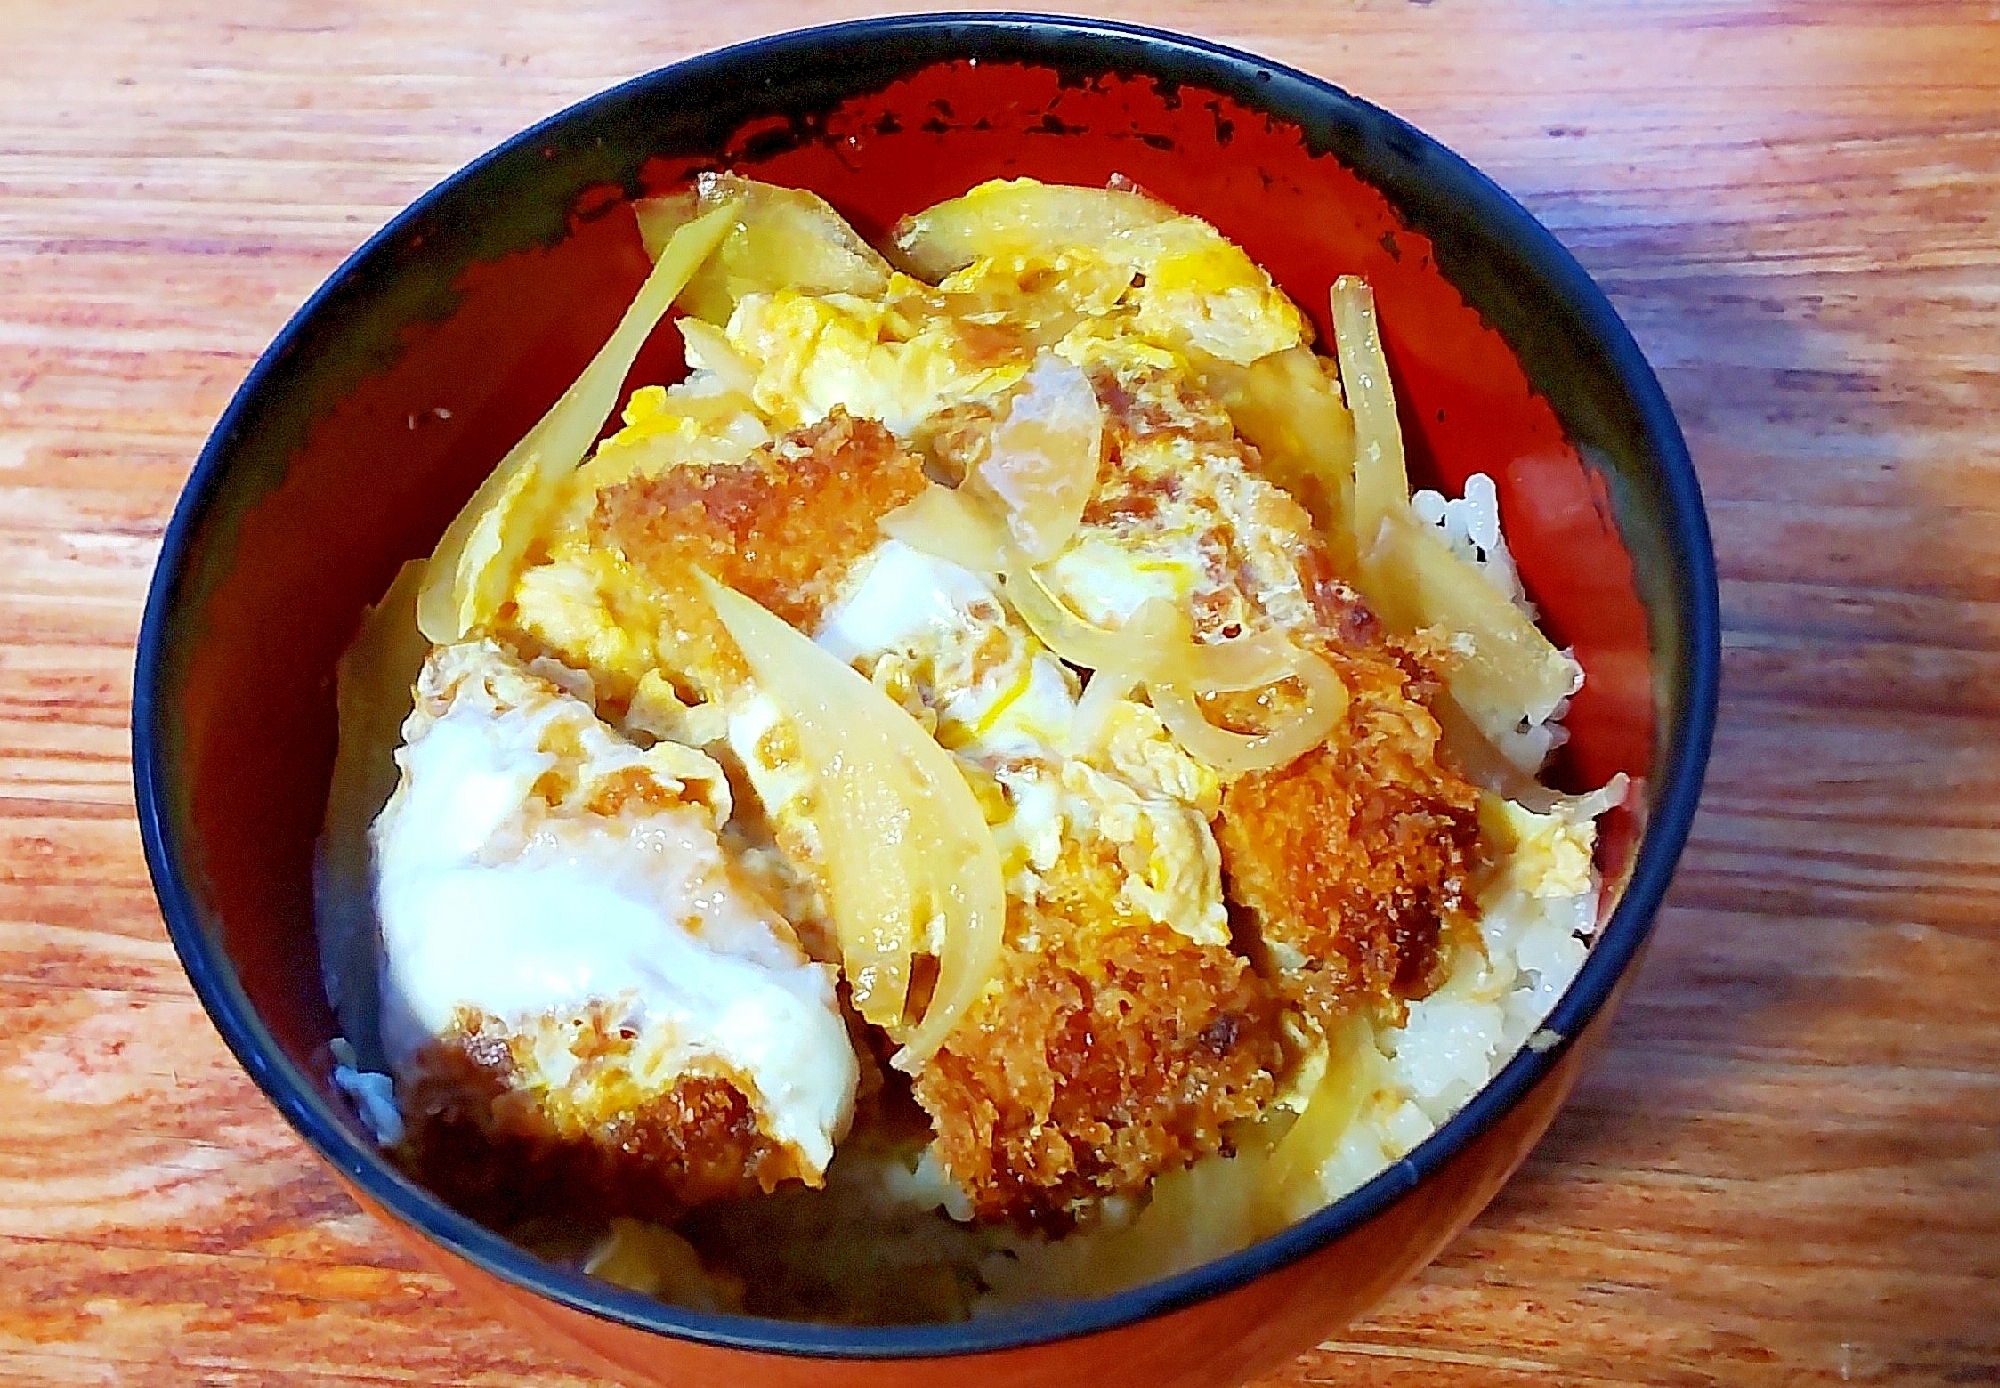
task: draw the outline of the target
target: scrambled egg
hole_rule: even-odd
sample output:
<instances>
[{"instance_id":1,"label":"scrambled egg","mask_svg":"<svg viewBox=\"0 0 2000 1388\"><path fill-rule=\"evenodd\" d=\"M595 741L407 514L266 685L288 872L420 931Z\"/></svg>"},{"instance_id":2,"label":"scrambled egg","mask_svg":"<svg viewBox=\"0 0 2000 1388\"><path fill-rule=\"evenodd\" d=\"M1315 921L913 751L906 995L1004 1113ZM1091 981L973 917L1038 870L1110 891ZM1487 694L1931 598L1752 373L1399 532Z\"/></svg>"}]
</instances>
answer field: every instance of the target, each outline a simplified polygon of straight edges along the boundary
<instances>
[{"instance_id":1,"label":"scrambled egg","mask_svg":"<svg viewBox=\"0 0 2000 1388\"><path fill-rule=\"evenodd\" d=\"M1480 822L1489 853L1498 866L1505 887L1533 898L1558 899L1578 897L1595 891L1596 875L1593 858L1596 841L1595 816L1608 806L1600 796L1558 799L1547 813L1538 813L1519 803L1494 794L1481 795L1479 808Z\"/></svg>"},{"instance_id":2,"label":"scrambled egg","mask_svg":"<svg viewBox=\"0 0 2000 1388\"><path fill-rule=\"evenodd\" d=\"M900 436L908 436L919 424L947 407L998 395L1026 375L1027 360L985 361L973 350L967 324L931 310L929 287L898 275L884 299L870 302L851 295L814 296L784 289L772 295L751 295L740 301L726 329L727 342L756 372L750 396L777 428L792 428L822 419L838 405L853 414L878 419Z\"/></svg>"},{"instance_id":3,"label":"scrambled egg","mask_svg":"<svg viewBox=\"0 0 2000 1388\"><path fill-rule=\"evenodd\" d=\"M1202 789L1214 778L1167 736L1150 711L1123 700L1113 729L1127 779L1109 744L1078 746L1074 726L1079 679L1013 617L988 579L890 540L875 553L818 635L819 643L860 667L897 699L933 721L934 735L974 773L990 776L1004 791L992 818L1015 900L1034 902L1053 894L1047 878L1062 866L1073 879L1079 854L1118 864L1105 908L1171 927L1199 943L1227 943L1216 847L1204 814L1166 788Z\"/></svg>"},{"instance_id":4,"label":"scrambled egg","mask_svg":"<svg viewBox=\"0 0 2000 1388\"><path fill-rule=\"evenodd\" d=\"M738 769L754 794L736 841L816 958L838 958L812 865L825 827L781 715L742 672L692 650L667 559L628 527L612 539L606 516L642 490L655 499L683 476L713 482L809 433L872 420L928 468L948 474L973 466L1043 352L1082 371L1107 409L1112 460L1083 523L1043 574L1083 619L1115 626L1150 596L1196 611L1207 635L1310 623L1294 550L1307 526L1274 486L1249 477L1226 412L1189 390L1186 352L1245 362L1304 342L1303 317L1242 252L1195 219L1148 213L1125 233L1056 247L1020 239L959 266L934 286L896 273L876 292L744 291L719 329L683 319L691 376L632 396L621 429L575 475L551 537L516 583L508 620L523 642L593 672L605 711L631 735L695 737ZM1271 1091L1277 1038L1247 961L1233 949L1214 820L1224 778L1180 744L1136 688L1079 726L1080 678L1025 627L992 576L879 537L882 502L823 487L786 502L833 533L875 533L821 564L822 593L807 595L796 577L758 594L898 702L952 752L984 805L1001 857L1010 904L1003 972L918 1083L938 1125L945 1166L985 1213L1062 1210L1219 1145L1224 1122L1251 1114ZM967 1036L1034 1048L1052 1065L1077 1014L1158 989L1157 1018L1132 1021L1163 1052L1109 1076L1143 1141L1111 1166L1077 1148L1043 1179L1020 1165L1080 1098L1056 1088L1018 1108L1012 1081L973 1077L990 1059ZM959 1124L993 1133L993 1150L969 1151ZM760 548L756 521L732 539L737 557ZM970 200L1019 196L1019 185L997 185ZM1146 980L1119 971L1151 958Z\"/></svg>"}]
</instances>

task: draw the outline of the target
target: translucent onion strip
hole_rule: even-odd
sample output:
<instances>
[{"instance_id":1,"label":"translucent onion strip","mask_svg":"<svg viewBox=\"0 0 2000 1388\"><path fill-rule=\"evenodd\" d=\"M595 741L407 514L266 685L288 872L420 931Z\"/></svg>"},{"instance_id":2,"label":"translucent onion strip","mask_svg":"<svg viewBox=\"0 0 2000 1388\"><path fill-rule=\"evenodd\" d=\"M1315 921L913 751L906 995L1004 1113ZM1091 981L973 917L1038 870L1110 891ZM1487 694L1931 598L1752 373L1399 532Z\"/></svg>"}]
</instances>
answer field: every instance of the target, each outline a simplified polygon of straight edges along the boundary
<instances>
[{"instance_id":1,"label":"translucent onion strip","mask_svg":"<svg viewBox=\"0 0 2000 1388\"><path fill-rule=\"evenodd\" d=\"M701 173L693 189L633 204L648 253L660 258L674 233L701 213L732 203L736 208L733 223L716 254L705 262L678 299L682 310L718 327L726 325L737 303L746 295L790 289L809 294L848 293L870 298L879 297L889 285L890 267L825 200L808 190L780 186L726 173Z\"/></svg>"},{"instance_id":2,"label":"translucent onion strip","mask_svg":"<svg viewBox=\"0 0 2000 1388\"><path fill-rule=\"evenodd\" d=\"M1273 634L1218 643L1195 643L1188 615L1162 599L1147 599L1120 630L1110 631L1086 623L1049 592L1033 569L1017 562L1006 574L1006 593L1032 631L1062 658L1095 672L1078 713L1078 735L1088 741L1109 719L1109 705L1142 681L1156 710L1187 751L1221 771L1234 774L1282 766L1325 742L1347 714L1348 696L1345 684L1325 660ZM1231 692L1266 687L1288 677L1298 677L1307 693L1306 709L1264 734L1246 735L1215 727L1202 715L1195 693ZM1108 691L1093 699L1108 680Z\"/></svg>"},{"instance_id":3,"label":"translucent onion strip","mask_svg":"<svg viewBox=\"0 0 2000 1388\"><path fill-rule=\"evenodd\" d=\"M728 203L677 230L611 336L574 383L498 465L444 533L431 557L417 607L419 628L436 645L458 642L486 627L507 598L526 553L559 504L564 480L582 463L618 401L624 380L642 346L682 289L734 224L735 206Z\"/></svg>"},{"instance_id":4,"label":"translucent onion strip","mask_svg":"<svg viewBox=\"0 0 2000 1388\"><path fill-rule=\"evenodd\" d=\"M1240 365L1193 351L1188 356L1202 386L1226 408L1238 433L1260 452L1259 472L1304 505L1329 549L1336 573L1352 573L1355 561L1353 506L1355 447L1354 422L1326 360L1304 344Z\"/></svg>"},{"instance_id":5,"label":"translucent onion strip","mask_svg":"<svg viewBox=\"0 0 2000 1388\"><path fill-rule=\"evenodd\" d=\"M1022 381L1024 389L1012 397L1006 416L991 430L989 450L966 479L966 488L995 502L1005 514L1007 526L1019 548L1034 563L1051 559L1065 547L1076 530L1096 484L1103 429L1103 412L1091 383L1079 368L1050 351L1041 352Z\"/></svg>"},{"instance_id":6,"label":"translucent onion strip","mask_svg":"<svg viewBox=\"0 0 2000 1388\"><path fill-rule=\"evenodd\" d=\"M422 560L404 563L384 598L364 614L357 634L337 664L336 690L338 740L315 864L315 920L327 990L345 1035L357 1045L370 1069L381 1066L375 975L376 920L370 826L399 783L400 773L394 756L413 705L413 686L431 646L416 627L416 600L426 569Z\"/></svg>"},{"instance_id":7,"label":"translucent onion strip","mask_svg":"<svg viewBox=\"0 0 2000 1388\"><path fill-rule=\"evenodd\" d=\"M1317 656L1303 651L1295 673L1306 688L1307 704L1301 714L1265 734L1242 734L1216 727L1204 717L1194 696L1184 685L1148 684L1148 694L1166 726L1190 753L1225 773L1238 774L1281 767L1325 743L1348 712L1347 687L1328 663Z\"/></svg>"},{"instance_id":8,"label":"translucent onion strip","mask_svg":"<svg viewBox=\"0 0 2000 1388\"><path fill-rule=\"evenodd\" d=\"M1094 672L1077 705L1073 723L1073 736L1078 745L1089 747L1099 742L1108 731L1115 708L1138 688L1140 681L1130 674L1107 669Z\"/></svg>"},{"instance_id":9,"label":"translucent onion strip","mask_svg":"<svg viewBox=\"0 0 2000 1388\"><path fill-rule=\"evenodd\" d=\"M904 270L934 282L983 258L1024 255L1049 257L1058 252L1087 248L1107 258L1129 257L1132 234L1176 218L1176 211L1144 194L1118 189L1097 189L1017 179L992 180L899 221L892 231L890 253Z\"/></svg>"},{"instance_id":10,"label":"translucent onion strip","mask_svg":"<svg viewBox=\"0 0 2000 1388\"><path fill-rule=\"evenodd\" d=\"M757 383L757 369L731 346L724 332L699 318L689 317L677 321L683 339L685 356L690 366L712 371L726 389L745 397L751 396Z\"/></svg>"},{"instance_id":11,"label":"translucent onion strip","mask_svg":"<svg viewBox=\"0 0 2000 1388\"><path fill-rule=\"evenodd\" d=\"M1127 631L1102 629L1076 615L1044 585L1041 577L1028 563L1017 561L1008 566L1003 580L1006 597L1035 635L1056 654L1073 665L1094 671L1126 671L1142 677L1151 658L1146 651L1146 643Z\"/></svg>"},{"instance_id":12,"label":"translucent onion strip","mask_svg":"<svg viewBox=\"0 0 2000 1388\"><path fill-rule=\"evenodd\" d=\"M760 688L790 719L815 780L812 815L831 909L856 1010L903 1043L891 1064L912 1072L931 1056L982 993L997 967L1007 907L1000 858L982 809L951 756L906 712L859 674L752 600L700 574L717 615L741 650ZM933 952L939 964L936 984L922 1020L911 1028L906 1020L911 955Z\"/></svg>"},{"instance_id":13,"label":"translucent onion strip","mask_svg":"<svg viewBox=\"0 0 2000 1388\"><path fill-rule=\"evenodd\" d=\"M998 571L1011 547L1033 562L1049 560L1065 548L1076 531L1095 487L1103 436L1103 413L1089 379L1077 367L1050 351L1039 355L986 441L986 451L959 488L933 487L881 520L882 530L918 550L984 572Z\"/></svg>"},{"instance_id":14,"label":"translucent onion strip","mask_svg":"<svg viewBox=\"0 0 2000 1388\"><path fill-rule=\"evenodd\" d=\"M1383 1081L1384 1060L1374 1043L1372 1026L1365 1016L1352 1016L1333 1023L1328 1036L1325 1068L1299 1117L1274 1147L1261 1173L1262 1221L1271 1228L1282 1227L1321 1207L1327 1199L1320 1172L1335 1153L1368 1099Z\"/></svg>"},{"instance_id":15,"label":"translucent onion strip","mask_svg":"<svg viewBox=\"0 0 2000 1388\"><path fill-rule=\"evenodd\" d=\"M1500 747L1525 716L1530 725L1541 725L1580 685L1583 673L1573 659L1558 650L1519 607L1487 581L1475 566L1452 551L1437 529L1416 519L1409 508L1403 446L1372 299L1364 281L1344 276L1333 286L1332 303L1340 367L1356 430L1355 512L1358 566L1356 576L1362 594L1392 631L1437 630L1447 634L1455 656L1445 675L1450 694L1487 740Z\"/></svg>"},{"instance_id":16,"label":"translucent onion strip","mask_svg":"<svg viewBox=\"0 0 2000 1388\"><path fill-rule=\"evenodd\" d=\"M1453 552L1438 530L1419 521L1406 508L1386 519L1375 547L1363 553L1360 577L1363 594L1393 631L1436 629L1453 634L1456 659L1446 672L1447 686L1465 711L1495 744L1524 717L1532 724L1542 723L1581 686L1582 672L1574 659L1558 650L1518 606L1492 586L1472 564Z\"/></svg>"},{"instance_id":17,"label":"translucent onion strip","mask_svg":"<svg viewBox=\"0 0 2000 1388\"><path fill-rule=\"evenodd\" d=\"M908 502L883 516L879 525L884 533L916 550L977 572L996 573L1006 565L1009 546L1006 528L990 511L960 491L933 484Z\"/></svg>"},{"instance_id":18,"label":"translucent onion strip","mask_svg":"<svg viewBox=\"0 0 2000 1388\"><path fill-rule=\"evenodd\" d=\"M1385 518L1407 507L1410 493L1402 438L1371 290L1365 279L1344 275L1336 280L1331 292L1331 306L1342 385L1353 420L1356 458L1353 491L1353 514L1356 549L1363 556L1374 548Z\"/></svg>"},{"instance_id":19,"label":"translucent onion strip","mask_svg":"<svg viewBox=\"0 0 2000 1388\"><path fill-rule=\"evenodd\" d=\"M1149 679L1185 685L1203 693L1235 692L1265 687L1293 673L1302 653L1278 631L1205 643L1196 640L1190 613L1161 598L1150 598L1136 609L1125 628L1146 652L1144 670Z\"/></svg>"},{"instance_id":20,"label":"translucent onion strip","mask_svg":"<svg viewBox=\"0 0 2000 1388\"><path fill-rule=\"evenodd\" d=\"M1276 632L1213 643L1196 643L1188 617L1161 599L1149 599L1123 627L1114 630L1097 627L1078 616L1047 588L1038 572L1023 562L1010 565L1004 580L1006 595L1032 631L1060 657L1082 668L1128 673L1140 679L1182 683L1206 693L1236 691L1266 686L1292 673L1297 657L1295 648Z\"/></svg>"}]
</instances>

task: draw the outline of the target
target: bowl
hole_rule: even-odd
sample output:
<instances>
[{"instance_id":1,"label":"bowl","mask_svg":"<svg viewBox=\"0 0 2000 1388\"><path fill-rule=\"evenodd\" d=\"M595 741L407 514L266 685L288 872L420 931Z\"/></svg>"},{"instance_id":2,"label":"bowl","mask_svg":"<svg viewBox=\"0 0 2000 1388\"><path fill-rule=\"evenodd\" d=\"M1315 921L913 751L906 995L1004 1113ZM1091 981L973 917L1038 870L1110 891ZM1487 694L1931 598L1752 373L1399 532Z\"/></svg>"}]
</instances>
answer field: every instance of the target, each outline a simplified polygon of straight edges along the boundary
<instances>
[{"instance_id":1,"label":"bowl","mask_svg":"<svg viewBox=\"0 0 2000 1388\"><path fill-rule=\"evenodd\" d=\"M1100 22L1013 15L938 15L866 21L776 36L669 66L585 101L508 142L431 191L361 248L305 305L253 368L202 452L167 531L138 646L134 718L135 786L148 862L173 942L218 1030L252 1077L361 1204L473 1298L529 1327L553 1353L636 1383L689 1384L728 1374L767 1384L1045 1383L1216 1385L1237 1382L1313 1345L1431 1259L1490 1199L1549 1124L1630 977L1689 827L1708 749L1718 669L1717 597L1705 517L1684 445L1658 383L1602 293L1546 230L1476 170L1402 121L1314 77L1195 39ZM1373 281L1416 480L1455 489L1475 469L1496 477L1519 565L1549 629L1588 669L1556 779L1580 788L1621 770L1643 778L1643 795L1604 834L1603 865L1623 890L1586 963L1537 1040L1426 1142L1353 1193L1275 1236L1197 1269L1104 1298L1050 1303L958 1324L849 1328L684 1311L544 1263L448 1208L385 1160L329 1081L334 1023L322 993L311 921L311 862L335 745L334 661L401 561L426 553L475 484L564 388L607 334L649 265L623 203L723 166L817 191L875 238L899 215L998 175L1098 184L1119 173L1237 239L1327 330L1327 286L1344 271ZM632 380L668 380L682 368L673 334L659 334Z\"/></svg>"}]
</instances>

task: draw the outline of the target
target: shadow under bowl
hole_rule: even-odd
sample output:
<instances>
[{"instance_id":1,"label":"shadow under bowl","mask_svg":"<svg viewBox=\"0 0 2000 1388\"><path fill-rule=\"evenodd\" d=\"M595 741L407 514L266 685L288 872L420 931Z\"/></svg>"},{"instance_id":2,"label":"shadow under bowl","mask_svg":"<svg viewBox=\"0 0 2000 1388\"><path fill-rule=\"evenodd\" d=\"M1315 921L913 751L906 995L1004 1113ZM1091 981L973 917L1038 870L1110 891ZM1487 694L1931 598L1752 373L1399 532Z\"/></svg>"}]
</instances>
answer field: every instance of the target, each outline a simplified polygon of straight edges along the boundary
<instances>
[{"instance_id":1,"label":"shadow under bowl","mask_svg":"<svg viewBox=\"0 0 2000 1388\"><path fill-rule=\"evenodd\" d=\"M1485 1205L1550 1123L1640 952L1688 829L1706 760L1719 665L1716 589L1706 523L1686 449L1656 380L1605 298L1549 233L1480 173L1400 120L1313 77L1193 39L1092 21L966 14L874 20L778 36L689 60L598 95L521 135L437 187L366 244L313 296L251 371L199 458L166 536L139 642L134 717L136 788L147 858L173 941L218 1030L262 1090L363 1204L473 1297L533 1329L554 1352L639 1382L692 1384L725 1373L768 1384L1030 1384L1226 1385L1304 1351L1425 1263ZM1118 174L1216 225L1270 270L1328 338L1327 289L1340 272L1372 281L1416 481L1456 490L1474 470L1494 476L1520 569L1551 633L1589 672L1555 779L1580 789L1621 770L1644 779L1640 808L1609 827L1604 866L1625 885L1578 978L1545 1024L1556 1043L1523 1053L1411 1155L1312 1217L1239 1253L1138 1289L945 1325L850 1328L688 1312L546 1264L448 1208L385 1160L329 1082L334 1021L323 995L312 926L311 863L335 746L334 662L401 562L426 553L478 481L563 390L610 331L649 266L624 204L716 167L815 190L875 239L905 213L995 176L1096 184ZM682 369L674 334L658 334L631 383L673 379Z\"/></svg>"}]
</instances>

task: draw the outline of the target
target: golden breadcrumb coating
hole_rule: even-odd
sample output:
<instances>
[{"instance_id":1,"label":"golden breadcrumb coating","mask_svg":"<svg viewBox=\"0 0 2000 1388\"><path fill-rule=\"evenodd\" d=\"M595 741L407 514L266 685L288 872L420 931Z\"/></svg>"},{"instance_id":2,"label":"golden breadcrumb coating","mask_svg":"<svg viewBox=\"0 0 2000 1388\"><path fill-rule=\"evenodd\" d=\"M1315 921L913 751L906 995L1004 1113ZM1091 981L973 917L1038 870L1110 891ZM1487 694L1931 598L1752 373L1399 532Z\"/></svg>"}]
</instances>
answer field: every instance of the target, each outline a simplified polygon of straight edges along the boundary
<instances>
[{"instance_id":1,"label":"golden breadcrumb coating","mask_svg":"<svg viewBox=\"0 0 2000 1388\"><path fill-rule=\"evenodd\" d=\"M926 483L921 464L877 421L853 418L837 408L820 422L802 427L732 463L688 463L607 485L598 492L587 530L593 552L610 552L631 568L651 595L657 612L655 657L683 696L726 704L747 685L748 668L693 578L697 568L756 601L809 634L855 564L880 542L879 519L917 494Z\"/></svg>"},{"instance_id":2,"label":"golden breadcrumb coating","mask_svg":"<svg viewBox=\"0 0 2000 1388\"><path fill-rule=\"evenodd\" d=\"M968 1195L978 1217L1062 1229L1092 1197L1142 1195L1155 1176L1227 1147L1226 1124L1254 1115L1275 1093L1272 1070L1279 1060L1276 1001L1247 961L1222 943L1200 943L1168 925L1141 917L1121 891L1127 876L1114 843L1083 830L1042 877L1034 902L1013 902L1000 976L916 1078L914 1097L932 1119L940 1164Z\"/></svg>"},{"instance_id":3,"label":"golden breadcrumb coating","mask_svg":"<svg viewBox=\"0 0 2000 1388\"><path fill-rule=\"evenodd\" d=\"M658 597L657 656L677 695L725 708L735 708L751 683L747 664L694 579L701 569L810 635L852 568L881 542L880 518L916 495L927 484L921 465L878 421L853 418L837 407L825 419L792 431L737 462L689 462L599 490L588 528L593 547L615 549ZM740 764L730 765L737 816L731 827L732 847L742 857L755 859L758 876L815 959L838 960L833 931L796 827L773 822ZM797 759L794 731L782 720L764 731L760 760L775 767Z\"/></svg>"},{"instance_id":4,"label":"golden breadcrumb coating","mask_svg":"<svg viewBox=\"0 0 2000 1388\"><path fill-rule=\"evenodd\" d=\"M1096 1197L1142 1194L1157 1174L1227 1148L1226 1124L1255 1114L1272 1097L1278 1056L1275 1007L1246 962L1225 948L1198 945L1160 925L1084 933L1058 918L1037 922L1044 948L1009 950L998 980L916 1078L914 1095L933 1120L937 1158L970 1198L976 1217L1065 1230L1081 1205Z\"/></svg>"},{"instance_id":5,"label":"golden breadcrumb coating","mask_svg":"<svg viewBox=\"0 0 2000 1388\"><path fill-rule=\"evenodd\" d=\"M738 463L683 466L611 486L600 492L592 525L593 539L607 539L662 583L680 582L690 564L754 599L802 631L812 632L852 565L881 543L880 517L916 496L926 483L921 464L878 421L852 418L837 408L823 421L793 431Z\"/></svg>"},{"instance_id":6,"label":"golden breadcrumb coating","mask_svg":"<svg viewBox=\"0 0 2000 1388\"><path fill-rule=\"evenodd\" d=\"M1445 923L1464 913L1476 822L1472 788L1437 760L1430 671L1410 649L1384 643L1372 614L1335 572L1302 507L1259 477L1257 451L1238 438L1226 412L1170 363L1114 354L1089 372L1107 418L1105 457L1083 524L1140 553L1192 564L1194 625L1209 640L1276 625L1327 651L1351 691L1347 726L1330 744L1285 768L1234 780L1213 823L1242 952L1133 917L1119 902L1126 871L1089 839L1068 845L1036 900L1014 900L999 978L914 1079L913 1095L933 1124L936 1157L981 1218L1063 1229L1095 1198L1143 1195L1157 1174L1227 1148L1228 1124L1257 1114L1274 1096L1286 1005L1321 1019L1423 993L1431 983ZM691 597L691 571L698 566L810 634L857 563L881 542L880 518L925 487L924 465L880 424L836 411L735 463L687 464L605 487L589 525L593 544L612 546L666 593L676 628L661 643L670 667L708 698L724 698L744 677L734 646ZM991 411L968 404L927 421L916 443L938 471L955 474L975 460ZM1286 686L1205 701L1217 722L1252 732L1289 712L1297 690Z\"/></svg>"},{"instance_id":7,"label":"golden breadcrumb coating","mask_svg":"<svg viewBox=\"0 0 2000 1388\"><path fill-rule=\"evenodd\" d=\"M1289 997L1322 1023L1365 1006L1399 1010L1401 1001L1429 993L1446 958L1445 936L1468 918L1478 827L1476 790L1440 757L1438 724L1426 704L1437 688L1416 655L1398 644L1330 645L1325 651L1350 690L1346 725L1325 745L1283 768L1243 776L1226 787L1215 829L1223 857L1227 896L1252 926L1265 966ZM1261 720L1253 698L1241 695L1211 700L1211 715L1235 726L1255 727Z\"/></svg>"},{"instance_id":8,"label":"golden breadcrumb coating","mask_svg":"<svg viewBox=\"0 0 2000 1388\"><path fill-rule=\"evenodd\" d=\"M686 1074L664 1089L648 1086L632 1067L635 1035L618 1025L616 1008L595 1005L581 1015L513 1029L492 1016L462 1009L454 1025L421 1053L412 1069L420 1077L401 1099L410 1130L401 1154L417 1178L467 1214L501 1227L554 1207L583 1219L623 1216L670 1220L696 1205L768 1191L801 1175L795 1155L763 1134L743 1082L723 1073ZM552 1052L560 1052L564 1075L551 1071Z\"/></svg>"},{"instance_id":9,"label":"golden breadcrumb coating","mask_svg":"<svg viewBox=\"0 0 2000 1388\"><path fill-rule=\"evenodd\" d=\"M969 1195L978 1217L1060 1225L1091 1197L1142 1195L1157 1174L1226 1147L1226 1126L1269 1103L1281 1061L1279 1016L1286 1003L1320 1019L1429 991L1445 923L1464 912L1476 819L1473 789L1437 760L1437 726L1424 703L1437 692L1428 667L1409 649L1385 644L1371 612L1336 573L1307 513L1286 493L1256 478L1257 452L1238 438L1225 412L1178 370L1140 355L1111 359L1091 374L1107 419L1107 449L1083 524L1126 554L1189 573L1194 626L1209 640L1277 626L1328 656L1350 691L1350 716L1329 744L1285 768L1234 780L1215 819L1229 902L1255 966L1230 948L1118 919L1122 870L1085 839L1042 876L1051 897L1017 911L1000 980L917 1079L916 1099L932 1115L941 1164ZM1204 700L1211 719L1249 733L1298 714L1300 686L1291 683ZM968 451L952 430L937 430L931 447L945 456Z\"/></svg>"}]
</instances>

